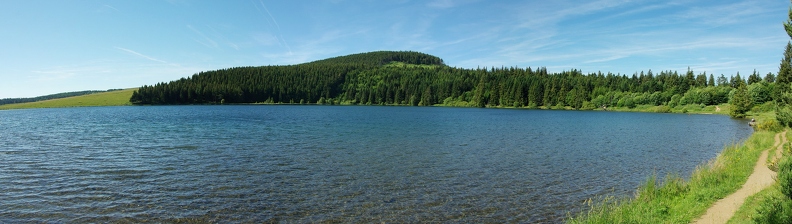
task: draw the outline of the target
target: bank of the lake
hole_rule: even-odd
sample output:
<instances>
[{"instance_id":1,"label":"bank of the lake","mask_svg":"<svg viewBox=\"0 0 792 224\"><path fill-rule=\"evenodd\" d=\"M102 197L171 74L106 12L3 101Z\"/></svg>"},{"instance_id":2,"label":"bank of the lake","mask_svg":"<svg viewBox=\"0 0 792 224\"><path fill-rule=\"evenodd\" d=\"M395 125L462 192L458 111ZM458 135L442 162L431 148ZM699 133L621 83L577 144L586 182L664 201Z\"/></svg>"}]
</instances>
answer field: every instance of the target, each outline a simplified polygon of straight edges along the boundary
<instances>
[{"instance_id":1,"label":"bank of the lake","mask_svg":"<svg viewBox=\"0 0 792 224\"><path fill-rule=\"evenodd\" d=\"M590 210L577 214L571 214L566 221L570 223L688 223L698 218L716 201L734 192L742 186L753 171L754 165L762 151L769 149L773 147L775 131L757 131L743 143L726 147L717 157L697 167L688 180L675 176L651 176L636 191L633 197L613 197L596 199L589 201ZM760 123L772 123L774 118L770 113L755 114ZM755 205L757 199L749 199L747 205ZM746 215L737 215L738 219L745 220ZM749 212L741 211L742 214L750 214Z\"/></svg>"}]
</instances>

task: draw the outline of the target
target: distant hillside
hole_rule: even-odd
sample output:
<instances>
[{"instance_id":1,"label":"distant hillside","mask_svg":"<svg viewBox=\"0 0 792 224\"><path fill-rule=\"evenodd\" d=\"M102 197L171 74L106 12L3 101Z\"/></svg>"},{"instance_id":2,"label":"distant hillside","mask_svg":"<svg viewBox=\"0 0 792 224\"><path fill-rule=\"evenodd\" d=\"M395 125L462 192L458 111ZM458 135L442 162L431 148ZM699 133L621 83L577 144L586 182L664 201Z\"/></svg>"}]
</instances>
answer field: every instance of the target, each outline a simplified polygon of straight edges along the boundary
<instances>
[{"instance_id":1,"label":"distant hillside","mask_svg":"<svg viewBox=\"0 0 792 224\"><path fill-rule=\"evenodd\" d=\"M0 99L0 105L19 103L23 103L40 101L47 100L63 98L77 96L90 94L103 92L121 90L119 89L111 89L106 91L98 90L78 91L53 94L35 97L25 98L8 98Z\"/></svg>"},{"instance_id":2,"label":"distant hillside","mask_svg":"<svg viewBox=\"0 0 792 224\"><path fill-rule=\"evenodd\" d=\"M255 103L259 102L280 103L317 102L322 99L331 99L353 87L347 85L352 84L349 79L356 79L360 75L366 75L370 71L374 71L394 62L406 64L444 66L442 59L428 54L413 52L378 51L331 58L297 65L246 67L238 67L198 73L190 77L166 83L160 83L153 86L144 86L134 93L130 101L135 104L193 104L216 103Z\"/></svg>"},{"instance_id":3,"label":"distant hillside","mask_svg":"<svg viewBox=\"0 0 792 224\"><path fill-rule=\"evenodd\" d=\"M101 91L94 93L76 96L54 99L32 102L0 105L0 110L7 109L17 109L40 108L72 107L91 106L113 106L130 105L129 99L136 88L117 90L105 91Z\"/></svg>"},{"instance_id":4,"label":"distant hillside","mask_svg":"<svg viewBox=\"0 0 792 224\"><path fill-rule=\"evenodd\" d=\"M682 105L694 104L698 106L715 105L729 102L736 88L748 87L743 91L736 91L738 97L751 96L752 103L757 105L772 100L775 89L775 77L772 73L762 78L755 72L748 77L747 81L738 75L730 80L722 74L718 77L704 73L664 71L655 74L651 71L632 74L595 73L585 74L577 70L549 74L545 68L536 69L511 67L466 69L446 66L439 57L417 52L380 51L336 57L297 65L241 67L202 72L186 78L139 88L129 100L134 104L194 104L249 103L347 104L370 105L437 105L487 107L526 107L590 109L615 106L633 108L637 105L663 106L663 111Z\"/></svg>"}]
</instances>

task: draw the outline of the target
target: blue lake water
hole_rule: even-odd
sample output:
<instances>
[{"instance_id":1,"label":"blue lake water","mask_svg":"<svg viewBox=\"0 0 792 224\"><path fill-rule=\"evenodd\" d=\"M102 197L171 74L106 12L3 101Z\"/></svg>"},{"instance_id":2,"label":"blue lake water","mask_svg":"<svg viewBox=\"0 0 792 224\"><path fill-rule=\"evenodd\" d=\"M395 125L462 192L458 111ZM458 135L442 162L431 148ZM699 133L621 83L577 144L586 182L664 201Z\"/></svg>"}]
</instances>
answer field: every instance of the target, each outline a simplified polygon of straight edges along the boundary
<instances>
[{"instance_id":1,"label":"blue lake water","mask_svg":"<svg viewBox=\"0 0 792 224\"><path fill-rule=\"evenodd\" d=\"M143 106L20 110L0 111L0 223L33 222L167 222L179 221L220 222L556 222L585 208L583 200L604 196L629 196L649 175L675 173L685 177L697 166L715 157L725 145L743 140L753 133L746 121L717 115L702 115L463 108L350 106Z\"/></svg>"}]
</instances>

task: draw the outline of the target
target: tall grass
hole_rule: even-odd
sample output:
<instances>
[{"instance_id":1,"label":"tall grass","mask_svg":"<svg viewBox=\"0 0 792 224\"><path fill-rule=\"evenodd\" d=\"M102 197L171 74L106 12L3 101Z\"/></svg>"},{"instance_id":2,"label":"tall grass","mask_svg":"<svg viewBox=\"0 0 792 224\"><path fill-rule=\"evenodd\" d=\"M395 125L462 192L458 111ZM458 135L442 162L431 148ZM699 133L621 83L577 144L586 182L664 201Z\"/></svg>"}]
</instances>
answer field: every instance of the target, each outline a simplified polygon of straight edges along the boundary
<instances>
[{"instance_id":1,"label":"tall grass","mask_svg":"<svg viewBox=\"0 0 792 224\"><path fill-rule=\"evenodd\" d=\"M767 131L757 131L742 144L733 144L727 147L715 158L697 167L688 181L676 176L667 176L660 182L656 176L650 177L643 185L639 187L634 196L629 198L607 198L600 202L591 204L589 210L577 215L571 215L566 221L570 223L688 223L702 215L716 201L738 190L753 170L754 165L762 151L773 146L775 133Z\"/></svg>"},{"instance_id":2,"label":"tall grass","mask_svg":"<svg viewBox=\"0 0 792 224\"><path fill-rule=\"evenodd\" d=\"M112 106L131 105L129 100L135 88L131 89L128 89L84 95L64 98L41 101L24 103L0 105L0 110L7 109L18 109L41 108L70 107L97 106Z\"/></svg>"},{"instance_id":3,"label":"tall grass","mask_svg":"<svg viewBox=\"0 0 792 224\"><path fill-rule=\"evenodd\" d=\"M792 153L789 142L783 146L781 161L775 165L778 174L777 183L746 199L746 201L728 223L734 224L739 223L787 223L792 224L792 197L788 194L792 193L792 157ZM787 132L788 137L792 132Z\"/></svg>"}]
</instances>

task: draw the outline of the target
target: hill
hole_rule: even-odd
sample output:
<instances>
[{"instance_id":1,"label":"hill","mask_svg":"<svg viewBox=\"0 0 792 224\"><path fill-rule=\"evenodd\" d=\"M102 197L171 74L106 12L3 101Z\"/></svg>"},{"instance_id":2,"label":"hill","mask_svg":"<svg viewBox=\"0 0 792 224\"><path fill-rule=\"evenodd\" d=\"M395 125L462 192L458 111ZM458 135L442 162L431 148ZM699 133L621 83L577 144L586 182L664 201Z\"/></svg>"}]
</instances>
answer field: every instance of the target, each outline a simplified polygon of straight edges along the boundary
<instances>
[{"instance_id":1,"label":"hill","mask_svg":"<svg viewBox=\"0 0 792 224\"><path fill-rule=\"evenodd\" d=\"M96 93L106 92L106 91L94 90L90 90L86 91L67 92L47 95L35 97L27 98L8 98L0 99L0 105L20 103L34 102L39 101L54 99L64 98L68 97L84 95ZM114 91L119 89L112 89L107 91Z\"/></svg>"},{"instance_id":2,"label":"hill","mask_svg":"<svg viewBox=\"0 0 792 224\"><path fill-rule=\"evenodd\" d=\"M426 54L415 52L401 52L379 51L336 57L297 65L275 66L241 67L202 72L189 77L167 83L160 83L153 86L144 86L134 93L130 101L135 104L193 104L216 103L255 103L259 102L282 103L310 102L315 103L321 100L334 98L345 92L345 89L355 88L350 80L369 77L370 72L379 70L392 63L400 63L416 65L444 66L442 59ZM397 67L389 70L399 70Z\"/></svg>"},{"instance_id":3,"label":"hill","mask_svg":"<svg viewBox=\"0 0 792 224\"><path fill-rule=\"evenodd\" d=\"M680 105L716 105L726 103L735 95L742 99L750 98L750 103L740 104L749 109L751 105L758 105L771 100L775 89L775 76L771 73L762 78L755 72L749 76L747 82L738 74L730 80L722 75L716 79L712 74L688 72L664 71L655 74L651 70L630 75L596 73L584 74L577 70L549 74L545 68L536 69L511 67L466 69L446 66L439 57L417 52L378 51L337 57L296 65L247 67L239 67L203 72L179 80L142 87L132 95L130 101L134 104L205 104L228 103L275 103L397 105L438 105L488 107L529 107L591 109L605 107L622 107L633 108L640 105L665 106L658 110L667 111Z\"/></svg>"},{"instance_id":4,"label":"hill","mask_svg":"<svg viewBox=\"0 0 792 224\"><path fill-rule=\"evenodd\" d=\"M132 88L130 89L108 91L104 91L83 95L47 100L32 102L0 105L0 110L7 109L17 109L40 108L70 107L93 106L111 106L130 105L129 99L133 92L138 88Z\"/></svg>"}]
</instances>

